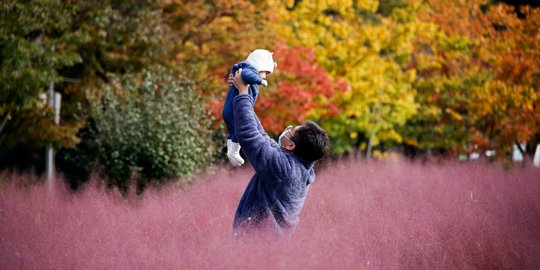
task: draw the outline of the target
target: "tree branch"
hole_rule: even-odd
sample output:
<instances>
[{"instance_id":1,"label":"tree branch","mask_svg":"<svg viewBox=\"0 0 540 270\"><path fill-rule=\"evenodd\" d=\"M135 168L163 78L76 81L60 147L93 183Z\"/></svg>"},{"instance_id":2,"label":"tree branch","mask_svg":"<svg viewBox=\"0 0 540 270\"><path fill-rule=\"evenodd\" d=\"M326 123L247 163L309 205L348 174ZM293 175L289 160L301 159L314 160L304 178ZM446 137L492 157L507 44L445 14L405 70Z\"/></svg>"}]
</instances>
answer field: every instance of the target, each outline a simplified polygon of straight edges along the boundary
<instances>
[{"instance_id":1,"label":"tree branch","mask_svg":"<svg viewBox=\"0 0 540 270\"><path fill-rule=\"evenodd\" d=\"M291 7L287 6L286 7L287 10L290 11L294 10L302 1L303 0L295 0L292 6Z\"/></svg>"}]
</instances>

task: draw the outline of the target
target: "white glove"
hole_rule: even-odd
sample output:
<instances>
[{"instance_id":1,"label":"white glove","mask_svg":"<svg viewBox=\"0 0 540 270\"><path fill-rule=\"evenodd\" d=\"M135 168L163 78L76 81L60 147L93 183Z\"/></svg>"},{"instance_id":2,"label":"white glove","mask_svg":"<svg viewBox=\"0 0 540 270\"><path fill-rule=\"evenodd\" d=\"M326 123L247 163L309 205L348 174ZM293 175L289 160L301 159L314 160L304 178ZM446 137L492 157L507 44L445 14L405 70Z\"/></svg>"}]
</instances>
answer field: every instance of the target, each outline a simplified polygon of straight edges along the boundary
<instances>
[{"instance_id":1,"label":"white glove","mask_svg":"<svg viewBox=\"0 0 540 270\"><path fill-rule=\"evenodd\" d=\"M268 86L268 81L266 80L262 80L262 83L261 84L266 87Z\"/></svg>"},{"instance_id":2,"label":"white glove","mask_svg":"<svg viewBox=\"0 0 540 270\"><path fill-rule=\"evenodd\" d=\"M241 147L239 143L236 143L229 139L227 141L227 156L230 162L234 167L238 167L244 164L244 160L240 155L240 151Z\"/></svg>"}]
</instances>

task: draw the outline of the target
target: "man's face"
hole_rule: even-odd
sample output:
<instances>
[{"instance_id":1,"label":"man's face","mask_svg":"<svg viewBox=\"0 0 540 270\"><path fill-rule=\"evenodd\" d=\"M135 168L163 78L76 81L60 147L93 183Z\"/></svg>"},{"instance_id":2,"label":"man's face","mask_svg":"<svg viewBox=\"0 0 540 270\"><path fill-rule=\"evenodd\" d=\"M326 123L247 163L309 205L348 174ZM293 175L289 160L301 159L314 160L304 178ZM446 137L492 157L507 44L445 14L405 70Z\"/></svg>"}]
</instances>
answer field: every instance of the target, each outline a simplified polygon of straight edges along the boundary
<instances>
[{"instance_id":1,"label":"man's face","mask_svg":"<svg viewBox=\"0 0 540 270\"><path fill-rule=\"evenodd\" d=\"M284 136L281 142L281 147L282 147L290 151L292 151L295 147L295 145L292 139L296 132L299 127L302 127L300 126L287 126L289 127L285 128L284 132L282 133Z\"/></svg>"}]
</instances>

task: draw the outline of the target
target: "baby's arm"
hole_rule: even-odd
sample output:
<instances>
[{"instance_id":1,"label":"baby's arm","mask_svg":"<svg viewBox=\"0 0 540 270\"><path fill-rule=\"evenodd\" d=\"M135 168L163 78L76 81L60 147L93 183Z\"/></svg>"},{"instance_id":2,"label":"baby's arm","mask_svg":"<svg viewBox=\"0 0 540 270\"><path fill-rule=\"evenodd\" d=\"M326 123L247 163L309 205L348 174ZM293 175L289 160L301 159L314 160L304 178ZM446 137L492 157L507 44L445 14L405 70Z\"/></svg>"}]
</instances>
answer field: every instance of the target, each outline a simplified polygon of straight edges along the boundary
<instances>
[{"instance_id":1,"label":"baby's arm","mask_svg":"<svg viewBox=\"0 0 540 270\"><path fill-rule=\"evenodd\" d=\"M241 75L243 80L246 84L255 84L259 85L263 83L263 80L255 69L247 68L243 68L242 71Z\"/></svg>"}]
</instances>

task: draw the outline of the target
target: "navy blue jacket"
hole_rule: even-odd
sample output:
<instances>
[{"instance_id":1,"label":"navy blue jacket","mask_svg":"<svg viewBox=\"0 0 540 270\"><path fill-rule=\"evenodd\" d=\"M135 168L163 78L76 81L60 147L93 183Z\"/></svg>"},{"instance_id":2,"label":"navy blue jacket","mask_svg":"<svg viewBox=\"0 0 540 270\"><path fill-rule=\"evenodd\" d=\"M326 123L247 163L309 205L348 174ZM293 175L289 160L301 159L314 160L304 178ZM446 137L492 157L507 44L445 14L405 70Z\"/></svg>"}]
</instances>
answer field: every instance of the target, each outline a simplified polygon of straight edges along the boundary
<instances>
[{"instance_id":1,"label":"navy blue jacket","mask_svg":"<svg viewBox=\"0 0 540 270\"><path fill-rule=\"evenodd\" d=\"M259 90L258 85L260 85L263 80L260 76L258 71L250 64L246 62L241 62L234 65L231 70L231 74L235 74L236 71L240 68L242 68L242 72L241 75L244 82L249 85L248 91L249 95L253 97L253 102L252 107L255 103L258 95ZM222 112L222 116L226 124L228 131L228 135L227 139L230 139L234 142L238 142L235 132L234 126L234 122L233 99L239 94L238 89L231 85L227 94L224 104Z\"/></svg>"},{"instance_id":2,"label":"navy blue jacket","mask_svg":"<svg viewBox=\"0 0 540 270\"><path fill-rule=\"evenodd\" d=\"M243 234L252 230L262 228L268 228L279 234L292 232L299 220L299 215L304 203L310 185L315 179L313 167L313 162L306 161L280 147L277 142L270 138L264 130L252 107L253 98L246 94L237 96L234 100L234 123L238 141L255 170L255 173L245 190L237 209L233 224L234 234Z\"/></svg>"}]
</instances>

